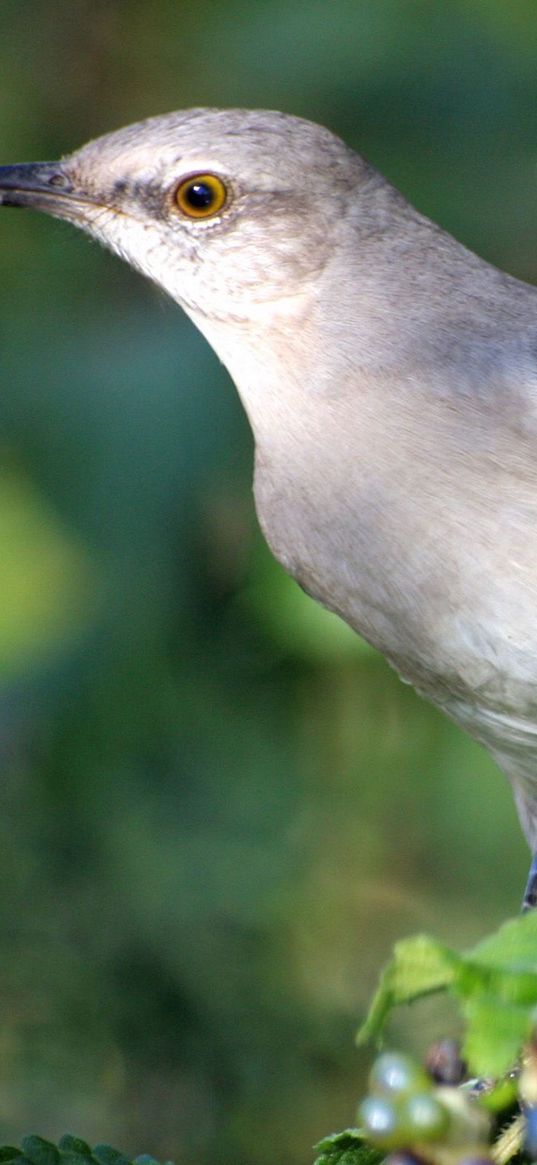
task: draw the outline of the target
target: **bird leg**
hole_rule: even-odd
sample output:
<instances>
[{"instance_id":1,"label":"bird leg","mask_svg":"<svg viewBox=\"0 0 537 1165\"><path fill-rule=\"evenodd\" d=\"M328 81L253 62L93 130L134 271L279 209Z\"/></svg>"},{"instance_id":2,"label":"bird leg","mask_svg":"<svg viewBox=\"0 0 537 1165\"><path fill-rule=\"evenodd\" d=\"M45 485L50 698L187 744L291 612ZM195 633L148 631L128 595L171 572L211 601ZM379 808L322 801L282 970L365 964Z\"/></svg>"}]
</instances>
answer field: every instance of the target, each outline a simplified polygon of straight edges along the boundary
<instances>
[{"instance_id":1,"label":"bird leg","mask_svg":"<svg viewBox=\"0 0 537 1165\"><path fill-rule=\"evenodd\" d=\"M529 911L537 906L537 853L535 853L532 859L523 898L521 909L522 913Z\"/></svg>"}]
</instances>

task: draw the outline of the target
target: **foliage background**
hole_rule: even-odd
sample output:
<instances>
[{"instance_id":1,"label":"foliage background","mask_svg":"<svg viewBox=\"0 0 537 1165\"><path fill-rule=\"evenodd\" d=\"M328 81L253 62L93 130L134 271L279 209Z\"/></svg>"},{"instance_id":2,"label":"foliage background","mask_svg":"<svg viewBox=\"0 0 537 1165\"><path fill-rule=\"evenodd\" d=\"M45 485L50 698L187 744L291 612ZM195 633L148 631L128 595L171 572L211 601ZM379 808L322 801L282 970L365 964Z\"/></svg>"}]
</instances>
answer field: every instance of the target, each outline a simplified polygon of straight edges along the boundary
<instances>
[{"instance_id":1,"label":"foliage background","mask_svg":"<svg viewBox=\"0 0 537 1165\"><path fill-rule=\"evenodd\" d=\"M55 1137L68 1126L85 1137L184 1161L307 1162L314 1139L350 1122L368 1057L353 1048L353 1033L393 939L425 927L455 946L472 943L517 907L527 859L508 791L483 753L400 683L382 660L307 600L270 560L258 533L250 495L251 441L236 395L213 355L176 308L134 274L65 225L7 210L0 215L2 387L0 397L0 808L0 1137L6 1142L31 1129ZM3 0L0 9L0 133L2 162L55 157L93 136L150 114L196 104L272 106L323 121L367 155L415 203L488 259L527 279L536 279L535 196L537 173L537 14L532 0L507 5L499 0L296 0L129 0ZM421 1046L439 1027L438 1011L425 1007L394 1029L394 1037Z\"/></svg>"}]
</instances>

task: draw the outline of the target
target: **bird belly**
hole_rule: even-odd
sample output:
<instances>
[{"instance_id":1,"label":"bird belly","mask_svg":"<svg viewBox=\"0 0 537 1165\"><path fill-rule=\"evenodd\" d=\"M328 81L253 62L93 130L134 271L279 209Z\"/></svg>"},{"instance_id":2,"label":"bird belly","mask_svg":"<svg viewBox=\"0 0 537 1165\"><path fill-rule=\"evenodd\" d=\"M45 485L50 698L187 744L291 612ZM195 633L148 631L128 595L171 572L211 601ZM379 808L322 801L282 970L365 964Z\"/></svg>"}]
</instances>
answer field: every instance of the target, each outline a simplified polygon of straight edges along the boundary
<instances>
[{"instance_id":1,"label":"bird belly","mask_svg":"<svg viewBox=\"0 0 537 1165\"><path fill-rule=\"evenodd\" d=\"M340 616L387 657L402 678L485 745L527 800L537 799L537 548L526 535L500 548L505 560L498 569L498 531L492 520L491 530L453 530L429 509L424 525L415 510L402 514L388 499L371 509L364 494L349 501L348 489L328 490L319 507L319 490L313 498L300 482L280 482L277 475L256 473L256 502L262 529L277 559L313 598ZM430 529L437 530L436 542L431 542Z\"/></svg>"}]
</instances>

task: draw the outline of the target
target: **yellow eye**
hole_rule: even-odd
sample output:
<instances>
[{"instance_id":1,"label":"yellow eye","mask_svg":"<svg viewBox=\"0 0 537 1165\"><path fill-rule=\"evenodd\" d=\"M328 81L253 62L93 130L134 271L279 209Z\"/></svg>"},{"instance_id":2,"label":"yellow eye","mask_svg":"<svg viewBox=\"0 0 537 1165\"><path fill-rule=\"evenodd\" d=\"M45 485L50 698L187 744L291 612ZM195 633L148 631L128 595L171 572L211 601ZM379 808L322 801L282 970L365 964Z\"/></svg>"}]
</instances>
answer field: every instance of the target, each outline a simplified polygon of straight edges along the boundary
<instances>
[{"instance_id":1,"label":"yellow eye","mask_svg":"<svg viewBox=\"0 0 537 1165\"><path fill-rule=\"evenodd\" d=\"M186 216L193 219L207 219L216 215L224 206L227 200L227 191L226 187L220 178L214 174L208 173L201 173L192 175L179 184L174 196L177 207Z\"/></svg>"}]
</instances>

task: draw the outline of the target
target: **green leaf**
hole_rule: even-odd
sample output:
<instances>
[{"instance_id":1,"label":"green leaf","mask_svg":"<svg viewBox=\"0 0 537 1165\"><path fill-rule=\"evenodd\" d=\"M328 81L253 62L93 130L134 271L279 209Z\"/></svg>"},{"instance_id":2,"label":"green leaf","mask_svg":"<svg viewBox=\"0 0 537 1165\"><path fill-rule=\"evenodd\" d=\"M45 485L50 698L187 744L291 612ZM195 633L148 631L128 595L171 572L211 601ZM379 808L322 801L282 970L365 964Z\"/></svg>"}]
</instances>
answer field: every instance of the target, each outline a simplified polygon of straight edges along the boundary
<instances>
[{"instance_id":1,"label":"green leaf","mask_svg":"<svg viewBox=\"0 0 537 1165\"><path fill-rule=\"evenodd\" d=\"M141 1154L131 1162L131 1158L107 1144L98 1144L93 1149L83 1140L71 1134L64 1134L61 1138L58 1146L36 1135L29 1135L22 1140L20 1149L12 1146L0 1146L0 1165L11 1162L21 1165L97 1165L150 1165L161 1165L156 1159L148 1154ZM166 1165L173 1165L173 1162L166 1162Z\"/></svg>"},{"instance_id":2,"label":"green leaf","mask_svg":"<svg viewBox=\"0 0 537 1165\"><path fill-rule=\"evenodd\" d=\"M161 1164L149 1154L141 1154L131 1162L131 1158L107 1144L96 1145L93 1150L85 1141L71 1134L64 1134L61 1138L58 1146L36 1135L29 1135L22 1140L20 1149L12 1146L0 1146L0 1165L11 1162L21 1165L97 1165L157 1165ZM165 1165L173 1165L172 1161Z\"/></svg>"},{"instance_id":3,"label":"green leaf","mask_svg":"<svg viewBox=\"0 0 537 1165\"><path fill-rule=\"evenodd\" d=\"M67 1153L91 1157L92 1153L90 1146L83 1140L71 1134L65 1134L60 1138L59 1145L59 1149Z\"/></svg>"},{"instance_id":4,"label":"green leaf","mask_svg":"<svg viewBox=\"0 0 537 1165\"><path fill-rule=\"evenodd\" d=\"M534 1018L527 1008L506 1003L499 1006L497 997L482 996L464 1003L462 1008L467 1024L467 1029L463 1044L463 1054L467 1062L477 1074L484 1076L501 1076L516 1062L522 1045L528 1040L534 1027Z\"/></svg>"},{"instance_id":5,"label":"green leaf","mask_svg":"<svg viewBox=\"0 0 537 1165\"><path fill-rule=\"evenodd\" d=\"M396 1006L412 1003L436 991L448 991L458 999L467 1025L464 1052L471 1071L482 1076L497 1076L508 1070L535 1028L537 1003L537 911L509 921L494 934L461 955L429 937L421 935L396 944L392 961L384 971L368 1015L358 1035L359 1042L372 1038L378 1039L390 1012Z\"/></svg>"},{"instance_id":6,"label":"green leaf","mask_svg":"<svg viewBox=\"0 0 537 1165\"><path fill-rule=\"evenodd\" d=\"M319 1155L315 1160L314 1165L379 1165L385 1155L365 1142L361 1133L358 1129L351 1128L339 1133L333 1134L325 1138L314 1147Z\"/></svg>"},{"instance_id":7,"label":"green leaf","mask_svg":"<svg viewBox=\"0 0 537 1165\"><path fill-rule=\"evenodd\" d=\"M500 1077L495 1085L490 1092L484 1090L479 1097L479 1102L483 1109L494 1115L513 1109L517 1101L518 1091L518 1078L511 1073L506 1076Z\"/></svg>"},{"instance_id":8,"label":"green leaf","mask_svg":"<svg viewBox=\"0 0 537 1165\"><path fill-rule=\"evenodd\" d=\"M32 1163L32 1165L59 1165L60 1155L56 1146L50 1142L36 1135L30 1135L23 1138L21 1142L21 1146L24 1154Z\"/></svg>"},{"instance_id":9,"label":"green leaf","mask_svg":"<svg viewBox=\"0 0 537 1165\"><path fill-rule=\"evenodd\" d=\"M119 1151L106 1144L99 1144L93 1147L93 1156L99 1163L99 1165L131 1165L131 1159Z\"/></svg>"},{"instance_id":10,"label":"green leaf","mask_svg":"<svg viewBox=\"0 0 537 1165\"><path fill-rule=\"evenodd\" d=\"M380 1036L387 1016L393 1007L416 1000L434 992L445 989L454 982L460 957L427 935L421 935L395 944L393 958L382 974L379 986L366 1019L358 1034L358 1042L362 1043Z\"/></svg>"},{"instance_id":11,"label":"green leaf","mask_svg":"<svg viewBox=\"0 0 537 1165\"><path fill-rule=\"evenodd\" d=\"M525 914L510 920L503 924L497 932L481 941L468 953L468 957L484 965L502 968L508 967L537 973L537 911L530 911Z\"/></svg>"},{"instance_id":12,"label":"green leaf","mask_svg":"<svg viewBox=\"0 0 537 1165\"><path fill-rule=\"evenodd\" d=\"M94 1165L93 1159L91 1156L88 1158L87 1154L68 1150L62 1150L61 1155L61 1161L62 1165L90 1165Z\"/></svg>"}]
</instances>

